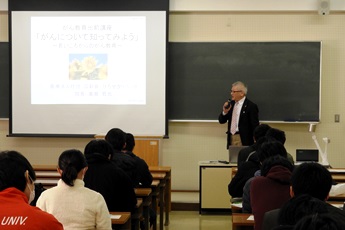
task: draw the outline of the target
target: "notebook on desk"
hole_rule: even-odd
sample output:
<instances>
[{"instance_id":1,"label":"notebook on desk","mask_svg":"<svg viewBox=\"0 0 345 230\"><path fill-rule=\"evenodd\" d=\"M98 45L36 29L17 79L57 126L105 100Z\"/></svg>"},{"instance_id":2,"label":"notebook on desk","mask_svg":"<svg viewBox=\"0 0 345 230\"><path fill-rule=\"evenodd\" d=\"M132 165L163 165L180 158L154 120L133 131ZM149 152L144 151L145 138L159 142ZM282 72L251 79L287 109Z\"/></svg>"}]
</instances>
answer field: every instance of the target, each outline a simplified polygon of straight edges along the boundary
<instances>
[{"instance_id":1,"label":"notebook on desk","mask_svg":"<svg viewBox=\"0 0 345 230\"><path fill-rule=\"evenodd\" d=\"M306 162L318 162L319 160L319 153L317 149L296 149L296 163L299 164Z\"/></svg>"},{"instance_id":2,"label":"notebook on desk","mask_svg":"<svg viewBox=\"0 0 345 230\"><path fill-rule=\"evenodd\" d=\"M248 147L246 146L229 146L229 162L233 164L237 164L238 160L238 156L241 149Z\"/></svg>"}]
</instances>

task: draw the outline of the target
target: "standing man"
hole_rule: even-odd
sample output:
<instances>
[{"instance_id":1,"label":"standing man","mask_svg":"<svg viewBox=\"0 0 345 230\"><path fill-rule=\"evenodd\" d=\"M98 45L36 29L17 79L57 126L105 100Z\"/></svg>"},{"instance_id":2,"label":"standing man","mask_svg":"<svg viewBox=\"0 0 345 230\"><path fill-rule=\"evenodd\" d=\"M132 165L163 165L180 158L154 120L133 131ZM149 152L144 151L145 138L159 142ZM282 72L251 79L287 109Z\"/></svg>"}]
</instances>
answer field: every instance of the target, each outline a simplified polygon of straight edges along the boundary
<instances>
[{"instance_id":1,"label":"standing man","mask_svg":"<svg viewBox=\"0 0 345 230\"><path fill-rule=\"evenodd\" d=\"M239 81L233 83L230 93L231 95L231 102L225 102L223 106L223 110L218 119L220 124L228 122L227 141L227 149L230 145L243 146L248 146L254 144L253 134L254 130L259 124L259 113L258 106L250 100L246 98L247 92L247 88L245 84Z\"/></svg>"}]
</instances>

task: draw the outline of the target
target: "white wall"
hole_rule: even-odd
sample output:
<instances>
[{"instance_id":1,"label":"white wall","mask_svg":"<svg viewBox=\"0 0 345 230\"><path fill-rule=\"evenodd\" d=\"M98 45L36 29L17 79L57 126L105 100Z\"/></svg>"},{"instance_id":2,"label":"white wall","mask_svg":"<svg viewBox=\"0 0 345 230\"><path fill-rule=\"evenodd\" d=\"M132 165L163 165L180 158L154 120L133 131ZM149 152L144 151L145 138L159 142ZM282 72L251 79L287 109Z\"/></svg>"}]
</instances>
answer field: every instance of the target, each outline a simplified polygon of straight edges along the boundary
<instances>
[{"instance_id":1,"label":"white wall","mask_svg":"<svg viewBox=\"0 0 345 230\"><path fill-rule=\"evenodd\" d=\"M319 3L319 1L317 0L259 0L261 1L253 0L190 0L170 0L170 10L173 11L317 11ZM345 2L342 0L330 0L330 10L345 10Z\"/></svg>"}]
</instances>

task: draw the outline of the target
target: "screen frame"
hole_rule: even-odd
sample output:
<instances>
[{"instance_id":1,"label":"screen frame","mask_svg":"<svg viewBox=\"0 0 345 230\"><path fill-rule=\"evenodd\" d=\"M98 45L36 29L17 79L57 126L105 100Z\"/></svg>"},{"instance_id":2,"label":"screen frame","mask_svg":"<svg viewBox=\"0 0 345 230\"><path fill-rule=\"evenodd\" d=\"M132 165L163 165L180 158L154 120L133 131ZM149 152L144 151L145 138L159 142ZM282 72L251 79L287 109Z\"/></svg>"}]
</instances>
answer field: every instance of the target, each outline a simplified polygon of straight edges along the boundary
<instances>
[{"instance_id":1,"label":"screen frame","mask_svg":"<svg viewBox=\"0 0 345 230\"><path fill-rule=\"evenodd\" d=\"M166 45L165 50L165 113L165 133L163 137L168 137L167 93L166 80L168 71L168 48L169 14L169 0L149 0L144 2L136 0L122 1L101 0L97 2L89 0L83 1L79 0L73 1L61 0L63 1L43 0L33 0L23 1L16 0L12 1L9 1L9 39L10 47L12 47L12 12L21 11L165 11L165 21L166 23L165 40ZM9 132L9 136L45 137L92 137L100 133L75 134L62 133L14 133L13 131L12 96L12 77L10 77L10 112L9 117L10 123ZM12 52L10 48L9 58L10 70L10 76L12 76Z\"/></svg>"}]
</instances>

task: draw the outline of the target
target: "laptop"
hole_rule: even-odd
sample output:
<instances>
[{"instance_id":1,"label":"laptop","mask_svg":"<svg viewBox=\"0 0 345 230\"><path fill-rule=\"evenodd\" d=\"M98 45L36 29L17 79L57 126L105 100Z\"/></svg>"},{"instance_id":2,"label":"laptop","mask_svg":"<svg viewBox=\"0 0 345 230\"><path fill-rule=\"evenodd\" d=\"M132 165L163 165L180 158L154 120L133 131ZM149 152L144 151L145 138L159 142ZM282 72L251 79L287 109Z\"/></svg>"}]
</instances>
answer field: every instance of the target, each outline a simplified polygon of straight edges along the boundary
<instances>
[{"instance_id":1,"label":"laptop","mask_svg":"<svg viewBox=\"0 0 345 230\"><path fill-rule=\"evenodd\" d=\"M229 162L233 164L237 164L238 160L238 156L241 149L248 147L246 146L229 146Z\"/></svg>"},{"instance_id":2,"label":"laptop","mask_svg":"<svg viewBox=\"0 0 345 230\"><path fill-rule=\"evenodd\" d=\"M319 160L319 151L316 149L296 149L296 163L301 164L299 163L308 162L318 162Z\"/></svg>"}]
</instances>

